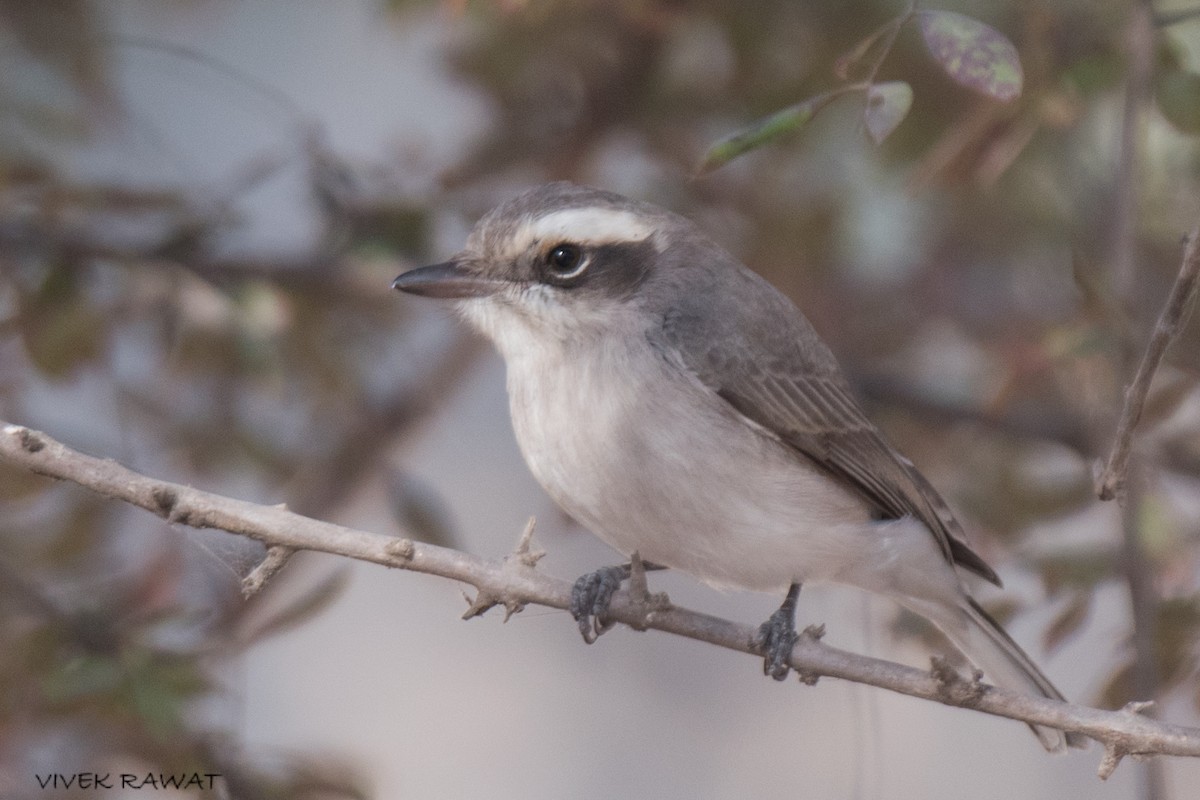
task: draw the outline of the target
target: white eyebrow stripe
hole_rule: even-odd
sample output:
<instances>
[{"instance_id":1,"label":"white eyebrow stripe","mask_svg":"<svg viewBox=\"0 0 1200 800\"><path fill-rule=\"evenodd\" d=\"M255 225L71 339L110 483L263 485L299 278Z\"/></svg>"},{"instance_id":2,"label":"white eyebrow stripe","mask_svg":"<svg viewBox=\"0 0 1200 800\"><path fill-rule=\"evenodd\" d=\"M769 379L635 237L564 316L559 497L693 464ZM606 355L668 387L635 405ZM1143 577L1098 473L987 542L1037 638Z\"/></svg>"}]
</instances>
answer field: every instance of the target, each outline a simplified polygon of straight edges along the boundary
<instances>
[{"instance_id":1,"label":"white eyebrow stripe","mask_svg":"<svg viewBox=\"0 0 1200 800\"><path fill-rule=\"evenodd\" d=\"M568 241L584 244L600 244L618 242L641 242L653 235L654 229L635 213L618 209L589 207L567 209L550 213L527 221L515 239L522 250L531 246L536 241Z\"/></svg>"}]
</instances>

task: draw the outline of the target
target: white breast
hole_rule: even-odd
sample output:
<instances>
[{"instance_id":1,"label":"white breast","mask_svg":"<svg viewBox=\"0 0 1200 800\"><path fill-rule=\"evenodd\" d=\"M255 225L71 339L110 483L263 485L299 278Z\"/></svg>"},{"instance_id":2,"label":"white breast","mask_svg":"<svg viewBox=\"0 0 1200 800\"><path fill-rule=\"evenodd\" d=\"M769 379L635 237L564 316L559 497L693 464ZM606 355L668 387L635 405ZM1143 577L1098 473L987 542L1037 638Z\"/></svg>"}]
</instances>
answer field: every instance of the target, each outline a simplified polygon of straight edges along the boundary
<instances>
[{"instance_id":1,"label":"white breast","mask_svg":"<svg viewBox=\"0 0 1200 800\"><path fill-rule=\"evenodd\" d=\"M869 517L865 505L855 496L767 434L754 429L714 393L664 359L641 335L619 342L610 337L566 342L547 340L520 326L505 325L502 336L493 336L507 363L510 404L516 437L530 469L544 488L567 512L628 558L635 550L648 561L685 571L711 583L773 592L797 580L836 579L861 552L860 538Z\"/></svg>"}]
</instances>

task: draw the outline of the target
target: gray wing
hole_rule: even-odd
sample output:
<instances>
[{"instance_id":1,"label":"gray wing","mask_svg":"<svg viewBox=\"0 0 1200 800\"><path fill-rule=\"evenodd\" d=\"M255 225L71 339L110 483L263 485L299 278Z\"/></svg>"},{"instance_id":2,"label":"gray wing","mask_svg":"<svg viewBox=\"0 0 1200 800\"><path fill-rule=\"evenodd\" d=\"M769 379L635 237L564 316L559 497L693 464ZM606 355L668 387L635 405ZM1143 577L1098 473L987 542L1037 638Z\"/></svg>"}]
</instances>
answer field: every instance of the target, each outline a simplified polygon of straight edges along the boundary
<instances>
[{"instance_id":1,"label":"gray wing","mask_svg":"<svg viewBox=\"0 0 1200 800\"><path fill-rule=\"evenodd\" d=\"M999 585L999 577L964 541L963 532L944 501L913 465L890 446L855 401L835 359L794 305L759 277L739 266L702 292L683 293L692 299L663 312L660 345L666 345L685 367L747 419L771 432L802 456L818 464L858 492L885 519L913 516L923 521L936 538L947 559Z\"/></svg>"}]
</instances>

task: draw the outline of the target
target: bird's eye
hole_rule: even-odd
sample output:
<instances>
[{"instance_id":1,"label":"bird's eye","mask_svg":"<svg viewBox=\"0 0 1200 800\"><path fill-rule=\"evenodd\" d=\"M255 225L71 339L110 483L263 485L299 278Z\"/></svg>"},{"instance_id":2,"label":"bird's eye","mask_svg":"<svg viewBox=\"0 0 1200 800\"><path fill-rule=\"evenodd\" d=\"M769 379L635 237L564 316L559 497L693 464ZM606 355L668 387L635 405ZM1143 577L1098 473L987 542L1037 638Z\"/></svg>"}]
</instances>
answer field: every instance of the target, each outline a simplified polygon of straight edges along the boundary
<instances>
[{"instance_id":1,"label":"bird's eye","mask_svg":"<svg viewBox=\"0 0 1200 800\"><path fill-rule=\"evenodd\" d=\"M563 243L550 250L546 257L546 264L551 275L557 279L568 279L577 277L586 269L588 262L579 246L567 243Z\"/></svg>"}]
</instances>

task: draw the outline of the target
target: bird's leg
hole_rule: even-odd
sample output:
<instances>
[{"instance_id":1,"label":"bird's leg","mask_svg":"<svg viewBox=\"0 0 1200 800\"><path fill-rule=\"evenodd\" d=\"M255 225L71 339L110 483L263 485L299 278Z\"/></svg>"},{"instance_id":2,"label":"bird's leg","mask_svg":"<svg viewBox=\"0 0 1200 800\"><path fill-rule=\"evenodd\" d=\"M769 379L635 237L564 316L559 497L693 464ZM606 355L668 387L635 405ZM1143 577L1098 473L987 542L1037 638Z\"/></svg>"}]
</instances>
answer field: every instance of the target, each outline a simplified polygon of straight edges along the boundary
<instances>
[{"instance_id":1,"label":"bird's leg","mask_svg":"<svg viewBox=\"0 0 1200 800\"><path fill-rule=\"evenodd\" d=\"M583 575L576 581L572 589L570 611L585 641L590 644L611 627L612 623L606 620L605 616L613 595L619 588L622 582L630 577L632 567L628 564L605 567Z\"/></svg>"},{"instance_id":2,"label":"bird's leg","mask_svg":"<svg viewBox=\"0 0 1200 800\"><path fill-rule=\"evenodd\" d=\"M632 575L632 564L627 564L605 567L583 575L576 581L572 589L570 611L585 641L590 644L612 627L613 623L605 618L613 596L623 582ZM643 563L645 570L656 570L664 568L655 564Z\"/></svg>"},{"instance_id":3,"label":"bird's leg","mask_svg":"<svg viewBox=\"0 0 1200 800\"><path fill-rule=\"evenodd\" d=\"M795 644L799 637L796 630L795 619L798 597L801 586L799 582L791 584L784 602L759 628L754 644L764 655L763 672L778 681L785 680L790 669L788 662Z\"/></svg>"}]
</instances>

